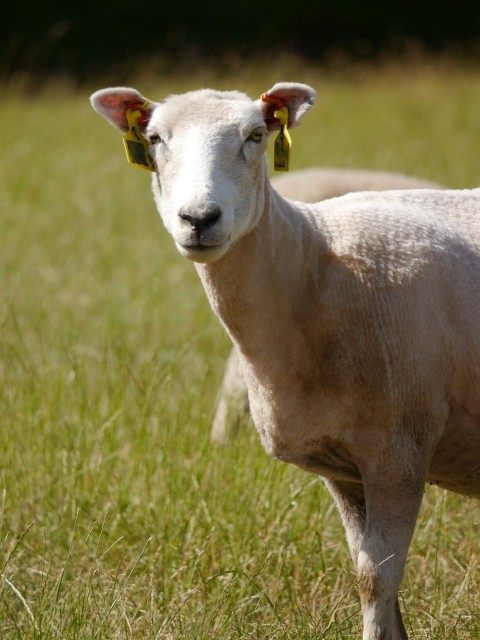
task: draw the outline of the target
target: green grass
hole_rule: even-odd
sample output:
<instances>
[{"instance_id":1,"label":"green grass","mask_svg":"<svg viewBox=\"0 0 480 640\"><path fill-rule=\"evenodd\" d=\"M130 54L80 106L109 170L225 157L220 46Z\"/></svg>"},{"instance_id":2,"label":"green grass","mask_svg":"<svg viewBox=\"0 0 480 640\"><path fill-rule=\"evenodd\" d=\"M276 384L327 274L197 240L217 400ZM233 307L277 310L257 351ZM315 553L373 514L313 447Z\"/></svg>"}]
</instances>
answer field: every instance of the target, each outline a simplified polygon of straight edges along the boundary
<instances>
[{"instance_id":1,"label":"green grass","mask_svg":"<svg viewBox=\"0 0 480 640\"><path fill-rule=\"evenodd\" d=\"M96 86L75 95L54 87L37 96L5 90L0 105L2 152L0 159L0 409L2 437L0 451L0 638L7 640L39 639L296 640L359 638L361 623L353 573L339 518L320 480L267 457L250 427L224 448L209 445L209 428L228 343L206 302L192 264L177 256L151 201L148 173L127 167L118 134L91 111L86 97ZM241 89L255 96L281 78L312 83L319 91L318 105L293 134L295 168L311 165L369 167L410 173L460 188L480 184L480 72L446 65L327 73L290 62L287 70L259 65L229 78L212 72L160 81L148 75L131 81L153 98L202 85ZM480 639L479 503L428 488L408 562L401 595L412 639Z\"/></svg>"}]
</instances>

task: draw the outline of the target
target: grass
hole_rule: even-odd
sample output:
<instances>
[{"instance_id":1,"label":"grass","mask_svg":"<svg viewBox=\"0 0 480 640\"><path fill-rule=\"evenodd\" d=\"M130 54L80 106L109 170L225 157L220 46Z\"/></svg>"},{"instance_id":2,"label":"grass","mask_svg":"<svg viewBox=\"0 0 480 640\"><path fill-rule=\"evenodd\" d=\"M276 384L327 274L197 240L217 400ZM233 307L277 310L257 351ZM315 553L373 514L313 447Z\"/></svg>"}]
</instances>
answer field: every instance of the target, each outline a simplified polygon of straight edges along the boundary
<instances>
[{"instance_id":1,"label":"grass","mask_svg":"<svg viewBox=\"0 0 480 640\"><path fill-rule=\"evenodd\" d=\"M359 638L361 623L353 573L338 515L320 480L266 457L252 428L244 429L227 448L209 446L209 428L228 343L207 304L192 265L178 257L153 208L147 173L127 168L118 134L91 111L86 98L94 86L76 94L53 87L34 97L12 89L4 91L0 108L3 151L0 161L0 328L0 410L2 430L0 453L0 635L4 640L49 639L284 640ZM241 89L255 96L283 77L308 82L319 89L319 104L294 133L294 169L313 164L398 170L461 188L479 184L480 78L478 71L443 65L398 66L333 73L291 64L288 70L257 66L229 78L209 71L200 76L170 76L162 83L148 75L131 82L153 97L202 85ZM478 503L428 487L401 593L412 639L480 639L478 534L480 519Z\"/></svg>"}]
</instances>

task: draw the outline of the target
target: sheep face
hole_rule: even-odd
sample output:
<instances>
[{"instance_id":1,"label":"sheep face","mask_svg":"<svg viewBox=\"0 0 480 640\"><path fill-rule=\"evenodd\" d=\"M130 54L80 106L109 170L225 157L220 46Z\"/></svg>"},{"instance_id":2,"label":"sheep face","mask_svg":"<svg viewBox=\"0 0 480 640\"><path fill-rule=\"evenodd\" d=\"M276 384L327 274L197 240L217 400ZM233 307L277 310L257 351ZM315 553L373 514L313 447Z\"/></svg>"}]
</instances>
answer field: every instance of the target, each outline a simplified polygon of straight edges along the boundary
<instances>
[{"instance_id":1,"label":"sheep face","mask_svg":"<svg viewBox=\"0 0 480 640\"><path fill-rule=\"evenodd\" d=\"M265 153L268 134L279 128L279 121L273 112L281 106L287 106L289 114L289 126L295 126L314 101L315 92L305 85L290 83L279 83L257 101L253 101L242 93L202 90L171 96L161 103L150 103L135 90L122 88L101 90L91 97L93 108L121 130L127 131L128 125L125 115L126 109L137 109L142 113L139 123L142 135L149 141L149 151L155 170L151 180L155 201L164 224L182 255L196 262L212 262L222 257L233 243L253 229L263 211L267 176Z\"/></svg>"},{"instance_id":2,"label":"sheep face","mask_svg":"<svg viewBox=\"0 0 480 640\"><path fill-rule=\"evenodd\" d=\"M200 91L189 94L171 97L155 109L145 133L152 145L151 153L157 170L152 181L155 201L166 228L172 236L180 253L188 258L198 262L210 262L221 257L236 240L252 229L263 206L263 185L265 177L264 153L266 148L267 130L260 110L247 98L241 94Z\"/></svg>"}]
</instances>

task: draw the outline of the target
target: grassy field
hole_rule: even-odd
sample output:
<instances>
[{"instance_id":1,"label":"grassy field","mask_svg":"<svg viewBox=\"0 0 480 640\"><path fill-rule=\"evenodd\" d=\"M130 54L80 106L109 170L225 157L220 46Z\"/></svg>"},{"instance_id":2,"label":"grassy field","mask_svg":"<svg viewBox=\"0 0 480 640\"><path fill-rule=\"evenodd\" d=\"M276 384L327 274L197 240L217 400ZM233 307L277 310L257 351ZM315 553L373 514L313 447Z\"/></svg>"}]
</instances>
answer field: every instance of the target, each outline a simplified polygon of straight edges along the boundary
<instances>
[{"instance_id":1,"label":"grassy field","mask_svg":"<svg viewBox=\"0 0 480 640\"><path fill-rule=\"evenodd\" d=\"M0 159L0 420L0 635L1 639L165 640L298 640L359 638L361 622L353 572L338 515L320 479L266 457L252 428L245 429L226 448L209 445L209 429L228 342L207 304L192 265L178 256L153 207L147 173L127 167L119 135L91 111L87 98L94 85L74 94L55 86L34 97L11 89L2 92L0 107L2 151ZM153 98L205 85L244 90L254 97L282 78L311 83L319 91L319 103L293 135L295 168L312 165L385 169L413 174L459 188L480 185L480 71L449 65L394 66L328 73L290 63L287 68L251 67L229 78L212 72L163 80L147 75L129 81ZM407 628L414 639L480 639L479 503L428 487L401 592Z\"/></svg>"}]
</instances>

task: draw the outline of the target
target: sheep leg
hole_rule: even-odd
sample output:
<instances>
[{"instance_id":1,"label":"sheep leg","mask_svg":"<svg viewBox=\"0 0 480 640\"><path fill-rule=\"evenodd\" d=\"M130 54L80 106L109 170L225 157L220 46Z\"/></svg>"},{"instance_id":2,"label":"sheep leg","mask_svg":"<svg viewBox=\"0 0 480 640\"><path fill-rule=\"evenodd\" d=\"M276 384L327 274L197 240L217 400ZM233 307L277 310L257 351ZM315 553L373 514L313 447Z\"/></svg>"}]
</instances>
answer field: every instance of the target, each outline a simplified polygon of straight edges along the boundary
<instances>
[{"instance_id":1,"label":"sheep leg","mask_svg":"<svg viewBox=\"0 0 480 640\"><path fill-rule=\"evenodd\" d=\"M334 498L345 529L347 540L354 565L357 569L358 563L358 559L365 533L366 521L367 518L365 497L363 485L351 482L345 482L328 479L324 482ZM398 637L402 640L407 640L408 636L404 627L399 606L398 598L396 598L395 607L395 620L394 627L396 626L398 630Z\"/></svg>"},{"instance_id":2,"label":"sheep leg","mask_svg":"<svg viewBox=\"0 0 480 640\"><path fill-rule=\"evenodd\" d=\"M418 485L399 481L400 474L397 479L385 476L385 483L380 486L376 483L366 487L360 484L330 480L325 481L335 500L345 528L347 539L354 564L357 570L364 623L364 640L409 640L403 623L397 594L403 574L404 566L423 493L423 480L419 480Z\"/></svg>"},{"instance_id":3,"label":"sheep leg","mask_svg":"<svg viewBox=\"0 0 480 640\"><path fill-rule=\"evenodd\" d=\"M241 423L244 418L249 416L249 408L247 388L241 370L240 362L234 348L228 359L219 395L211 430L211 440L220 444L225 442L239 430Z\"/></svg>"},{"instance_id":4,"label":"sheep leg","mask_svg":"<svg viewBox=\"0 0 480 640\"><path fill-rule=\"evenodd\" d=\"M345 529L347 540L354 565L357 566L358 555L363 537L365 528L366 516L366 510L364 493L362 485L358 483L337 481L336 480L326 479L325 484L334 498Z\"/></svg>"},{"instance_id":5,"label":"sheep leg","mask_svg":"<svg viewBox=\"0 0 480 640\"><path fill-rule=\"evenodd\" d=\"M357 564L357 571L364 624L363 640L407 640L408 636L402 621L398 600L398 591L403 575L408 549L412 538L423 493L424 477L415 482L398 468L395 473L380 473L370 482L364 478L366 514L364 534L358 551Z\"/></svg>"}]
</instances>

